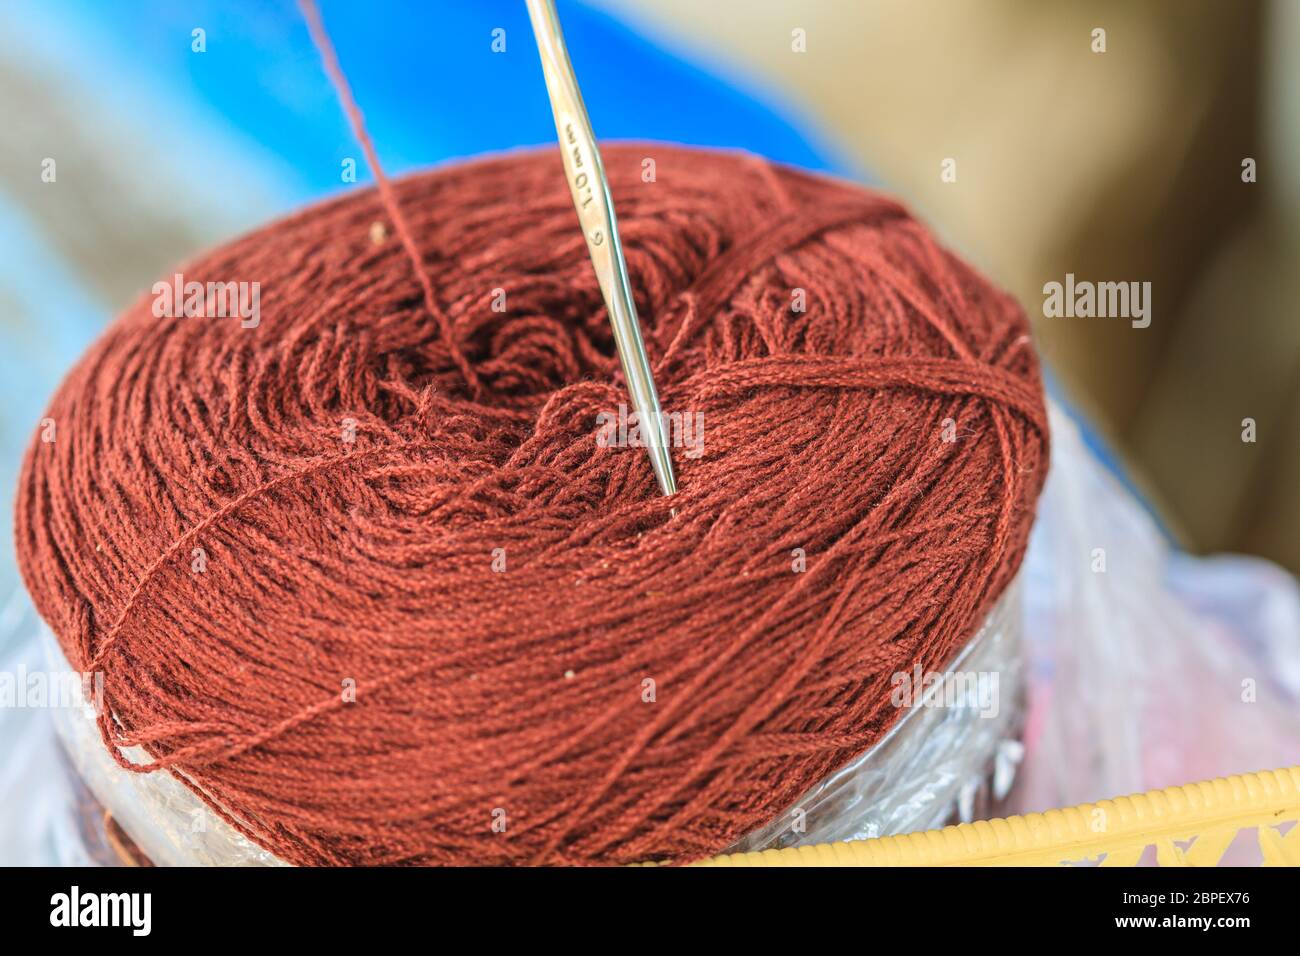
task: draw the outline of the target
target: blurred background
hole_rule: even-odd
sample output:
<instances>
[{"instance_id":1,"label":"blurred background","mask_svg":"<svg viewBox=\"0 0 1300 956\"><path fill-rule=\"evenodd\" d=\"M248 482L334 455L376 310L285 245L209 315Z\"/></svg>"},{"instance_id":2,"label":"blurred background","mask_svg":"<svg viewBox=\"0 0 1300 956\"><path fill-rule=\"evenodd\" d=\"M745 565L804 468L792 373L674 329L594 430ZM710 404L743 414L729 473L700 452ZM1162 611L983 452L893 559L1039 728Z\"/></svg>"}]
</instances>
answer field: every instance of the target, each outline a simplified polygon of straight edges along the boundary
<instances>
[{"instance_id":1,"label":"blurred background","mask_svg":"<svg viewBox=\"0 0 1300 956\"><path fill-rule=\"evenodd\" d=\"M789 163L870 182L901 196L956 249L1022 299L1053 375L1053 388L1087 423L1094 446L1147 502L1175 542L1191 551L1249 551L1300 570L1300 304L1300 0L1094 0L1087 2L892 0L592 0L559 4L571 51L599 135L739 147ZM0 531L11 540L10 504L20 455L61 375L118 309L192 254L313 200L345 189L340 164L355 158L361 183L369 178L291 0L7 0L0 16L0 501ZM488 151L554 142L550 113L522 0L321 2L323 14L387 167L397 172ZM1146 329L1115 319L1043 318L1043 285L1068 273L1082 280L1152 282L1152 322ZM0 561L0 595L18 584L10 557ZM1256 442L1241 441L1245 418L1256 421ZM1258 181L1242 182L1245 160L1253 159ZM940 176L950 158L956 181Z\"/></svg>"}]
</instances>

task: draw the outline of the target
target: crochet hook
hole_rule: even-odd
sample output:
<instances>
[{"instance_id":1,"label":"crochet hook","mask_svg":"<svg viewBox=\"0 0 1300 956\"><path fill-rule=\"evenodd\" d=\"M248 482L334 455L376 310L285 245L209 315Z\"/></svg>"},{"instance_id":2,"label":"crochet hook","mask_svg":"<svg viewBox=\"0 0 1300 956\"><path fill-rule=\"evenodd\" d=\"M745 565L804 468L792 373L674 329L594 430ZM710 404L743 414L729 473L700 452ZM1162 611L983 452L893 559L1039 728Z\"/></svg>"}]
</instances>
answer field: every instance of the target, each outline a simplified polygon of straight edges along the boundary
<instances>
[{"instance_id":1,"label":"crochet hook","mask_svg":"<svg viewBox=\"0 0 1300 956\"><path fill-rule=\"evenodd\" d=\"M642 436L662 494L673 495L677 490L663 416L641 334L611 195L600 155L566 47L553 0L525 0L541 60L569 186L610 319L615 341Z\"/></svg>"}]
</instances>

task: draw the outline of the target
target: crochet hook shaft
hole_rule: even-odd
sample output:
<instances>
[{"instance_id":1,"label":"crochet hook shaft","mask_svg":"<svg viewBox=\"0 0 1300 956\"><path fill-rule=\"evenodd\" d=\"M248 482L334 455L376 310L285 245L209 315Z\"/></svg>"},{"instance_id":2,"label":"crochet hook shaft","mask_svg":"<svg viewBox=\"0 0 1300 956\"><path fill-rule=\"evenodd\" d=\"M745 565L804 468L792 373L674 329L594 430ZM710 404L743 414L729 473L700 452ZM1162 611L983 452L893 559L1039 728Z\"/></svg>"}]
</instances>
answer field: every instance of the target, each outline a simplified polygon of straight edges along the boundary
<instances>
[{"instance_id":1,"label":"crochet hook shaft","mask_svg":"<svg viewBox=\"0 0 1300 956\"><path fill-rule=\"evenodd\" d=\"M553 0L525 0L540 55L566 173L577 213L605 302L642 437L647 446L653 470L664 495L675 495L677 488L660 405L643 342L612 201L599 152L566 47Z\"/></svg>"}]
</instances>

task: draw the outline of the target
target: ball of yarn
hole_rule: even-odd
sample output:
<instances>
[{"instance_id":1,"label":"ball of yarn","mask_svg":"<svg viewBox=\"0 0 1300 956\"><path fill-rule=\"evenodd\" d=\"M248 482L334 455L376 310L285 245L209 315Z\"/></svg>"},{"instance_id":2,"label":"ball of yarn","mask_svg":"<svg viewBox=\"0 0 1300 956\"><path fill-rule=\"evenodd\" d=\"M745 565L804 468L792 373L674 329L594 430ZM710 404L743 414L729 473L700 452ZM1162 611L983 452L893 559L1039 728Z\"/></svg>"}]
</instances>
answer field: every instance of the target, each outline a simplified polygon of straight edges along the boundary
<instances>
[{"instance_id":1,"label":"ball of yarn","mask_svg":"<svg viewBox=\"0 0 1300 956\"><path fill-rule=\"evenodd\" d=\"M159 316L150 292L120 316L69 375L51 401L55 441L34 441L24 463L17 506L17 547L27 587L75 668L104 673L101 733L130 772L170 771L248 838L294 864L611 863L704 858L785 812L804 791L876 742L901 715L891 701L891 674L944 668L1018 569L1046 465L1046 426L1039 373L1023 313L888 197L748 156L657 145L607 147L606 158L635 294L664 409L704 424L699 448L674 448L680 494L660 497L644 449L597 438L626 396L604 306L554 149L517 153L412 176L393 184L429 283L426 291L373 189L324 203L242 238L179 269L186 281L259 283L260 317Z\"/></svg>"}]
</instances>

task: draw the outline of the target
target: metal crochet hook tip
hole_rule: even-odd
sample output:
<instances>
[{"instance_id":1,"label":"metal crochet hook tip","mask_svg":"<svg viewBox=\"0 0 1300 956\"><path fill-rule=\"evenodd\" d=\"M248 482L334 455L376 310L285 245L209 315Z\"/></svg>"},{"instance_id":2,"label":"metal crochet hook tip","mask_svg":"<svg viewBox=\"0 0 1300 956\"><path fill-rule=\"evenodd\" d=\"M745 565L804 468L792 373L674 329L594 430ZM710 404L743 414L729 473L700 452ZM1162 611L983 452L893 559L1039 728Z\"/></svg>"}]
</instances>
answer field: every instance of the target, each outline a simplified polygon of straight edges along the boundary
<instances>
[{"instance_id":1,"label":"metal crochet hook tip","mask_svg":"<svg viewBox=\"0 0 1300 956\"><path fill-rule=\"evenodd\" d=\"M569 57L553 0L525 0L540 55L566 173L577 213L605 302L642 437L646 443L653 469L664 496L676 494L677 489L662 413L641 334L613 204L598 148Z\"/></svg>"}]
</instances>

